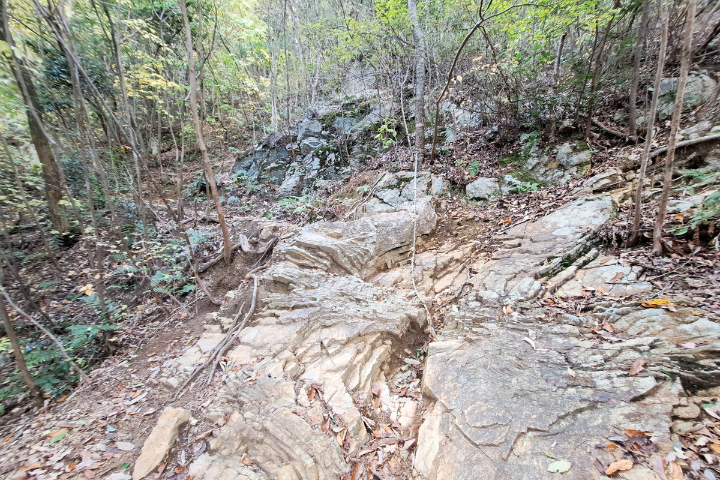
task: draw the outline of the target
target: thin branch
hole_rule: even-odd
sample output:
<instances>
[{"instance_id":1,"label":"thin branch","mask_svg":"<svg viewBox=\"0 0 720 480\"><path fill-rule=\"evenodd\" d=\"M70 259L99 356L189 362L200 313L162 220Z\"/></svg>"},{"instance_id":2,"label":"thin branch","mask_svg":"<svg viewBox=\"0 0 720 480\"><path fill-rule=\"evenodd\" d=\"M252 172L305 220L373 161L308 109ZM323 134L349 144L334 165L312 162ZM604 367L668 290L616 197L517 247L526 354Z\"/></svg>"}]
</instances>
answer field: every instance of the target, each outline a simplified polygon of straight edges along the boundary
<instances>
[{"instance_id":1,"label":"thin branch","mask_svg":"<svg viewBox=\"0 0 720 480\"><path fill-rule=\"evenodd\" d=\"M39 329L54 342L59 349L61 354L81 378L83 382L89 382L89 378L71 358L70 358L61 342L48 330L20 308L19 306L14 303L7 293L4 286L0 283L0 292L11 307L32 324Z\"/></svg>"}]
</instances>

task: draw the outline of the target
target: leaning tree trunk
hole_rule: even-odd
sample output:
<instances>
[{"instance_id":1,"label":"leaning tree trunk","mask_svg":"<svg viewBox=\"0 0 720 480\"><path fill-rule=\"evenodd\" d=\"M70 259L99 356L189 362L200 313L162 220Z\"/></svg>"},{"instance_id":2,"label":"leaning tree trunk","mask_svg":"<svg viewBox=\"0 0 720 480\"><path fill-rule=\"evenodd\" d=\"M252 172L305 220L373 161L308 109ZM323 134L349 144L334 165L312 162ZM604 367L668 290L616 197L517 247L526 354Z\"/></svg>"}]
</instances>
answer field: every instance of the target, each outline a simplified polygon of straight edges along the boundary
<instances>
[{"instance_id":1,"label":"leaning tree trunk","mask_svg":"<svg viewBox=\"0 0 720 480\"><path fill-rule=\"evenodd\" d=\"M415 131L415 151L419 162L423 162L425 151L425 104L424 100L425 88L425 43L424 36L417 15L417 9L415 0L408 0L408 8L413 26L413 33L416 44L415 83L415 94L414 111L416 128Z\"/></svg>"},{"instance_id":2,"label":"leaning tree trunk","mask_svg":"<svg viewBox=\"0 0 720 480\"><path fill-rule=\"evenodd\" d=\"M689 0L684 34L682 56L676 97L675 102L665 163L664 177L662 195L659 202L658 213L653 234L653 255L661 255L663 251L661 238L666 211L669 192L672 185L673 162L677 141L677 135L682 113L684 96L692 53L692 44L693 28L696 5L696 0Z\"/></svg>"},{"instance_id":3,"label":"leaning tree trunk","mask_svg":"<svg viewBox=\"0 0 720 480\"><path fill-rule=\"evenodd\" d=\"M33 403L39 407L43 405L42 395L29 371L24 357L22 353L22 349L6 308L4 300L0 296L0 316L2 319L6 334L10 342L21 376L28 387Z\"/></svg>"},{"instance_id":4,"label":"leaning tree trunk","mask_svg":"<svg viewBox=\"0 0 720 480\"><path fill-rule=\"evenodd\" d=\"M31 139L42 166L42 175L45 186L45 193L49 216L53 228L62 234L70 231L69 223L64 206L60 203L63 197L59 167L53 154L51 144L44 129L36 90L29 72L19 58L15 55L13 49L14 43L9 27L7 5L7 1L3 0L0 4L0 14L2 18L0 25L0 41L6 42L10 47L12 58L9 66L15 75L18 87L22 94L27 108L28 125Z\"/></svg>"},{"instance_id":5,"label":"leaning tree trunk","mask_svg":"<svg viewBox=\"0 0 720 480\"><path fill-rule=\"evenodd\" d=\"M186 48L189 62L188 67L188 72L190 87L190 100L192 117L198 145L203 161L206 176L216 208L224 242L224 257L226 264L229 264L231 257L231 242L224 216L222 206L220 202L212 169L203 136L202 125L199 118L197 100L197 82L196 78L191 30L187 14L185 0L180 0L179 4L181 9L184 23Z\"/></svg>"},{"instance_id":6,"label":"leaning tree trunk","mask_svg":"<svg viewBox=\"0 0 720 480\"><path fill-rule=\"evenodd\" d=\"M662 20L660 49L654 85L653 96L646 120L646 139L637 181L637 186L635 194L635 207L632 231L628 244L633 245L637 243L641 221L644 185L645 176L649 159L657 110L658 101L660 94L660 86L663 75L669 32L669 17L667 7L665 0L659 0Z\"/></svg>"},{"instance_id":7,"label":"leaning tree trunk","mask_svg":"<svg viewBox=\"0 0 720 480\"><path fill-rule=\"evenodd\" d=\"M643 47L645 41L646 27L648 18L649 6L652 0L644 0L642 8L641 20L638 29L638 36L633 54L633 71L631 80L631 84L629 96L629 132L631 137L637 137L637 128L636 124L637 114L637 93L639 81L639 73Z\"/></svg>"}]
</instances>

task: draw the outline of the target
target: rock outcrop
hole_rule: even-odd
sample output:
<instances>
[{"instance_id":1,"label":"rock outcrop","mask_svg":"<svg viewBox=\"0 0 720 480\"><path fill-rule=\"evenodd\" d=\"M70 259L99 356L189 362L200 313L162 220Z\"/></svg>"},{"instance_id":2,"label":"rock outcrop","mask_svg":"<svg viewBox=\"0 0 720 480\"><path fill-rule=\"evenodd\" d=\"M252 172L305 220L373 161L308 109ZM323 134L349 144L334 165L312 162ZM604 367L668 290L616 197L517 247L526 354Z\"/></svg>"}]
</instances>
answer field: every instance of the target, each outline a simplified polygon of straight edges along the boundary
<instances>
[{"instance_id":1,"label":"rock outcrop","mask_svg":"<svg viewBox=\"0 0 720 480\"><path fill-rule=\"evenodd\" d=\"M225 416L231 419L210 443L210 450L197 459L189 469L196 479L227 478L264 478L335 479L350 471L346 455L354 456L368 439L363 410L369 403L373 383L384 377L389 363L402 357L412 338L421 338L428 323L424 309L406 294L365 282L364 278L374 275L387 255L408 249L412 243L414 222L418 221L417 234L434 229L434 221L420 228L421 221L406 208L384 213L362 213L359 219L347 222L321 222L309 225L276 246L268 268L262 276L258 310L252 323L239 333L237 346L225 356L236 367L227 374L218 400L211 405L205 416L211 420ZM240 308L241 296L230 294L217 319L223 324ZM415 409L394 407L397 421L412 422ZM381 203L396 208L405 204L402 192L397 198L381 193L393 204ZM420 190L427 192L429 182Z\"/></svg>"},{"instance_id":2,"label":"rock outcrop","mask_svg":"<svg viewBox=\"0 0 720 480\"><path fill-rule=\"evenodd\" d=\"M244 152L238 159L233 167L233 174L246 176L253 181L260 179L280 186L279 196L297 196L315 187L317 182L333 182L347 177L368 159L380 153L384 147L375 137L374 132L384 119L396 115L391 96L374 92L363 91L341 104L308 109L293 131L274 133L267 136L257 145Z\"/></svg>"}]
</instances>

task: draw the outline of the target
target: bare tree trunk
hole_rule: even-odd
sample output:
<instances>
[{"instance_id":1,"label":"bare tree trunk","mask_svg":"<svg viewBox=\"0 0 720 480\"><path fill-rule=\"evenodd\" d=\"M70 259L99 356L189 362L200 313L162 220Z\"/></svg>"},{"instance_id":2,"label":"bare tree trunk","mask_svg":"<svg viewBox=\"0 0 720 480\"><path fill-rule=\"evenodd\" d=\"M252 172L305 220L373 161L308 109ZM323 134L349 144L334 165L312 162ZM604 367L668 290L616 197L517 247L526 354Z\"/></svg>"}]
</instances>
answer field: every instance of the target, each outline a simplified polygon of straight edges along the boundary
<instances>
[{"instance_id":1,"label":"bare tree trunk","mask_svg":"<svg viewBox=\"0 0 720 480\"><path fill-rule=\"evenodd\" d=\"M586 121L585 130L586 137L590 137L592 118L595 100L595 92L597 88L598 78L602 70L604 49L610 32L617 14L617 12L615 12L609 21L604 32L600 45L598 47L595 59L595 65L591 79ZM615 0L614 8L618 8L619 4L619 0Z\"/></svg>"},{"instance_id":2,"label":"bare tree trunk","mask_svg":"<svg viewBox=\"0 0 720 480\"><path fill-rule=\"evenodd\" d=\"M424 35L417 14L417 9L415 0L408 0L408 8L413 26L413 34L416 44L415 53L416 57L415 66L415 105L414 109L416 129L415 130L415 151L418 157L418 161L422 163L424 159L425 149L425 103L424 99L425 89L425 42Z\"/></svg>"},{"instance_id":3,"label":"bare tree trunk","mask_svg":"<svg viewBox=\"0 0 720 480\"><path fill-rule=\"evenodd\" d=\"M185 31L185 42L189 62L188 69L190 88L190 98L191 110L198 146L201 152L206 176L216 208L224 242L224 257L226 264L229 264L231 257L231 248L232 246L223 211L219 198L212 168L205 143L202 129L202 125L199 118L197 100L197 87L191 31L186 8L185 0L180 0L179 4L182 12Z\"/></svg>"},{"instance_id":4,"label":"bare tree trunk","mask_svg":"<svg viewBox=\"0 0 720 480\"><path fill-rule=\"evenodd\" d=\"M684 96L692 54L692 45L693 27L697 0L689 0L684 34L682 56L677 89L666 157L662 195L658 207L658 213L653 234L653 254L657 256L661 255L663 251L661 237L666 212L669 193L672 183L673 163L680 121L682 113Z\"/></svg>"},{"instance_id":5,"label":"bare tree trunk","mask_svg":"<svg viewBox=\"0 0 720 480\"><path fill-rule=\"evenodd\" d=\"M646 139L637 181L637 186L635 194L635 207L632 231L628 244L633 246L637 243L640 229L643 199L644 183L653 137L654 124L656 119L658 101L660 94L660 86L663 75L669 32L669 18L666 0L659 0L660 4L661 18L662 24L660 49L654 85L653 95L648 113L646 115Z\"/></svg>"},{"instance_id":6,"label":"bare tree trunk","mask_svg":"<svg viewBox=\"0 0 720 480\"><path fill-rule=\"evenodd\" d=\"M567 37L567 33L563 33L563 35L561 36L557 51L554 67L553 78L553 84L557 84L559 76L560 70L561 60L565 43Z\"/></svg>"},{"instance_id":7,"label":"bare tree trunk","mask_svg":"<svg viewBox=\"0 0 720 480\"><path fill-rule=\"evenodd\" d=\"M629 98L629 132L631 137L637 137L637 129L636 125L637 111L637 93L639 81L639 73L641 60L645 39L649 8L651 0L644 0L643 3L640 24L638 28L638 36L633 54L634 59Z\"/></svg>"},{"instance_id":8,"label":"bare tree trunk","mask_svg":"<svg viewBox=\"0 0 720 480\"><path fill-rule=\"evenodd\" d=\"M63 234L70 232L69 224L64 206L60 203L63 197L60 179L59 167L54 157L50 141L46 134L42 122L41 113L36 90L29 72L14 53L14 43L9 26L7 6L7 0L3 0L0 4L0 41L4 41L11 47L9 51L12 57L12 63L8 66L15 75L18 87L21 92L27 107L28 126L32 142L42 165L42 175L45 186L46 203L48 207L49 217L54 229Z\"/></svg>"},{"instance_id":9,"label":"bare tree trunk","mask_svg":"<svg viewBox=\"0 0 720 480\"><path fill-rule=\"evenodd\" d=\"M32 400L35 405L39 407L43 405L42 395L28 369L27 364L22 353L22 349L6 308L4 299L0 296L0 317L2 317L3 324L5 328L6 334L10 342L21 376L29 389Z\"/></svg>"}]
</instances>

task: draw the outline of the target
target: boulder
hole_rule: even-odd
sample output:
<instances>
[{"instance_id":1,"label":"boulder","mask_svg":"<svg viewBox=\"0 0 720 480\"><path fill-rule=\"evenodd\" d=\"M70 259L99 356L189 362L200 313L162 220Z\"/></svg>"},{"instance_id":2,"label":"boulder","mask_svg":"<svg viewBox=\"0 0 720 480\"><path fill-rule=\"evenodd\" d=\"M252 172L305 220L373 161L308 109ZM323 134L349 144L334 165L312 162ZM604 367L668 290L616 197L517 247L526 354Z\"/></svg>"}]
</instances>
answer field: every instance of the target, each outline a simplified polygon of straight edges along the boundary
<instances>
[{"instance_id":1,"label":"boulder","mask_svg":"<svg viewBox=\"0 0 720 480\"><path fill-rule=\"evenodd\" d=\"M485 177L481 177L466 186L466 194L469 199L489 200L490 199L499 196L501 192L498 181L497 179Z\"/></svg>"},{"instance_id":2,"label":"boulder","mask_svg":"<svg viewBox=\"0 0 720 480\"><path fill-rule=\"evenodd\" d=\"M136 462L134 467L132 480L141 480L156 469L160 465L177 438L179 429L190 419L190 411L180 408L176 408L166 407L160 416L156 425L144 443L140 456Z\"/></svg>"},{"instance_id":3,"label":"boulder","mask_svg":"<svg viewBox=\"0 0 720 480\"><path fill-rule=\"evenodd\" d=\"M583 183L574 193L578 194L582 192L589 194L621 188L628 185L628 183L619 168L611 168L604 172L593 176L584 181Z\"/></svg>"},{"instance_id":4,"label":"boulder","mask_svg":"<svg viewBox=\"0 0 720 480\"><path fill-rule=\"evenodd\" d=\"M320 137L322 133L322 124L317 120L305 120L298 124L297 142L301 142L306 139L310 137Z\"/></svg>"},{"instance_id":5,"label":"boulder","mask_svg":"<svg viewBox=\"0 0 720 480\"><path fill-rule=\"evenodd\" d=\"M556 159L561 166L566 169L581 165L581 164L590 162L592 154L589 150L580 148L577 144L567 143L561 145L557 148Z\"/></svg>"},{"instance_id":6,"label":"boulder","mask_svg":"<svg viewBox=\"0 0 720 480\"><path fill-rule=\"evenodd\" d=\"M257 179L261 173L269 180L274 183L280 184L284 178L287 167L290 162L290 155L286 147L291 142L292 138L289 134L281 132L269 135L262 140L258 145L249 149L238 158L233 166L232 171L234 175L244 175L253 180Z\"/></svg>"},{"instance_id":7,"label":"boulder","mask_svg":"<svg viewBox=\"0 0 720 480\"><path fill-rule=\"evenodd\" d=\"M703 104L709 100L716 85L716 81L704 72L692 72L688 78L685 93L683 100L683 109L687 111L691 110ZM658 104L658 114L660 119L663 120L671 116L674 108L675 97L677 92L678 78L664 78L661 83L660 88L660 96Z\"/></svg>"},{"instance_id":8,"label":"boulder","mask_svg":"<svg viewBox=\"0 0 720 480\"><path fill-rule=\"evenodd\" d=\"M311 153L315 150L327 144L327 142L319 138L315 137L307 137L300 142L300 153L303 155L307 155Z\"/></svg>"},{"instance_id":9,"label":"boulder","mask_svg":"<svg viewBox=\"0 0 720 480\"><path fill-rule=\"evenodd\" d=\"M686 128L678 132L678 138L684 140L697 138L703 136L710 131L713 126L711 122L707 121L701 121L696 124Z\"/></svg>"}]
</instances>

